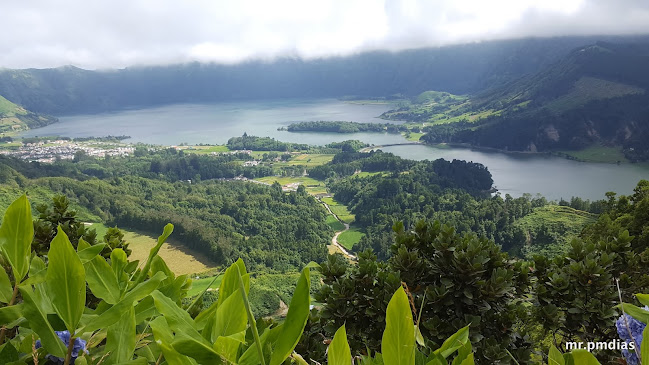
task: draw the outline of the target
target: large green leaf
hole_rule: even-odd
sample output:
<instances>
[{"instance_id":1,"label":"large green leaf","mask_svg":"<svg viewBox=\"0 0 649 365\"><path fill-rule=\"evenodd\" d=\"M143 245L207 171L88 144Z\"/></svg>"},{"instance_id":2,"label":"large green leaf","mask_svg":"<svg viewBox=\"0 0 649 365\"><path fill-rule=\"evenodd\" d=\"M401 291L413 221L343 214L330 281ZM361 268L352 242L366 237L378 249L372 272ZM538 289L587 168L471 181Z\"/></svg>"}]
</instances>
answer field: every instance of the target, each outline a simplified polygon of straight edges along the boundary
<instances>
[{"instance_id":1,"label":"large green leaf","mask_svg":"<svg viewBox=\"0 0 649 365\"><path fill-rule=\"evenodd\" d=\"M23 282L23 284L30 285L35 285L39 284L44 283L46 278L47 268L43 260L39 256L34 256L31 261L29 272L29 278Z\"/></svg>"},{"instance_id":2,"label":"large green leaf","mask_svg":"<svg viewBox=\"0 0 649 365\"><path fill-rule=\"evenodd\" d=\"M85 271L82 263L69 240L67 236L59 226L58 233L52 241L50 245L50 249L48 254L49 262L46 278L47 292L53 307L56 312L65 324L70 333L74 333L83 313L85 309L86 289L85 280Z\"/></svg>"},{"instance_id":3,"label":"large green leaf","mask_svg":"<svg viewBox=\"0 0 649 365\"><path fill-rule=\"evenodd\" d=\"M4 344L0 346L0 364L7 364L18 361L19 360L19 356L18 352L11 342Z\"/></svg>"},{"instance_id":4,"label":"large green leaf","mask_svg":"<svg viewBox=\"0 0 649 365\"><path fill-rule=\"evenodd\" d=\"M7 273L0 265L0 302L5 303L9 303L13 295L13 288Z\"/></svg>"},{"instance_id":5,"label":"large green leaf","mask_svg":"<svg viewBox=\"0 0 649 365\"><path fill-rule=\"evenodd\" d=\"M79 257L83 264L93 259L99 255L106 245L107 244L98 244L90 246L81 237L77 248Z\"/></svg>"},{"instance_id":6,"label":"large green leaf","mask_svg":"<svg viewBox=\"0 0 649 365\"><path fill-rule=\"evenodd\" d=\"M249 292L249 276L246 270L243 260L239 259L225 271L219 289L219 296L217 304L219 306L230 296L239 290L239 275L243 279L245 287L245 292L247 296Z\"/></svg>"},{"instance_id":7,"label":"large green leaf","mask_svg":"<svg viewBox=\"0 0 649 365\"><path fill-rule=\"evenodd\" d=\"M125 310L119 321L108 327L105 350L111 354L106 359L106 365L126 362L132 360L136 342L136 328L134 307L132 306Z\"/></svg>"},{"instance_id":8,"label":"large green leaf","mask_svg":"<svg viewBox=\"0 0 649 365\"><path fill-rule=\"evenodd\" d=\"M4 326L17 320L23 316L22 307L21 303L16 305L8 306L0 308L0 326Z\"/></svg>"},{"instance_id":9,"label":"large green leaf","mask_svg":"<svg viewBox=\"0 0 649 365\"><path fill-rule=\"evenodd\" d=\"M66 348L64 344L57 336L47 319L47 314L42 310L42 306L34 297L30 287L19 287L24 303L23 311L25 318L29 318L29 324L32 330L40 337L42 345L49 353L61 358L65 357L66 352Z\"/></svg>"},{"instance_id":10,"label":"large green leaf","mask_svg":"<svg viewBox=\"0 0 649 365\"><path fill-rule=\"evenodd\" d=\"M574 361L574 364L579 365L601 365L599 361L595 357L595 356L586 350L582 349L578 349L571 352L572 357Z\"/></svg>"},{"instance_id":11,"label":"large green leaf","mask_svg":"<svg viewBox=\"0 0 649 365\"><path fill-rule=\"evenodd\" d=\"M79 333L92 332L101 328L106 328L117 322L121 317L122 313L153 292L166 277L161 271L145 282L140 284L124 295L123 299L96 317L89 321L87 325L79 331Z\"/></svg>"},{"instance_id":12,"label":"large green leaf","mask_svg":"<svg viewBox=\"0 0 649 365\"><path fill-rule=\"evenodd\" d=\"M445 340L441 347L434 352L440 354L441 354L445 359L468 342L469 334L469 326L466 326L457 331L457 332Z\"/></svg>"},{"instance_id":13,"label":"large green leaf","mask_svg":"<svg viewBox=\"0 0 649 365\"><path fill-rule=\"evenodd\" d=\"M626 303L622 304L617 305L616 307L624 310L622 311L636 319L646 324L649 324L649 311L643 309L631 304Z\"/></svg>"},{"instance_id":14,"label":"large green leaf","mask_svg":"<svg viewBox=\"0 0 649 365\"><path fill-rule=\"evenodd\" d=\"M472 353L468 355L466 359L464 359L460 365L475 365L474 356L474 354Z\"/></svg>"},{"instance_id":15,"label":"large green leaf","mask_svg":"<svg viewBox=\"0 0 649 365\"><path fill-rule=\"evenodd\" d=\"M454 358L452 364L450 365L460 365L473 354L472 346L470 341L467 341L463 346L458 349L458 353L456 357Z\"/></svg>"},{"instance_id":16,"label":"large green leaf","mask_svg":"<svg viewBox=\"0 0 649 365\"><path fill-rule=\"evenodd\" d=\"M137 285L143 281L148 275L152 262L153 258L157 255L160 249L166 240L171 234L173 231L174 227L170 222L163 228L163 234L158 237L157 245L151 248L149 255L145 264L135 281L134 280L133 286Z\"/></svg>"},{"instance_id":17,"label":"large green leaf","mask_svg":"<svg viewBox=\"0 0 649 365\"><path fill-rule=\"evenodd\" d=\"M244 352L239 359L239 365L258 365L266 362L264 359L260 360L259 355L259 351L256 344L251 344ZM260 337L259 342L261 348L263 352L267 355L270 351L270 344L274 342L277 337L278 331L273 331L266 328Z\"/></svg>"},{"instance_id":18,"label":"large green leaf","mask_svg":"<svg viewBox=\"0 0 649 365\"><path fill-rule=\"evenodd\" d=\"M291 355L301 336L309 316L310 310L310 268L304 268L298 282L292 298L286 318L281 328L281 332L273 348L270 365L278 365Z\"/></svg>"},{"instance_id":19,"label":"large green leaf","mask_svg":"<svg viewBox=\"0 0 649 365\"><path fill-rule=\"evenodd\" d=\"M636 294L635 296L642 305L649 305L649 294Z\"/></svg>"},{"instance_id":20,"label":"large green leaf","mask_svg":"<svg viewBox=\"0 0 649 365\"><path fill-rule=\"evenodd\" d=\"M0 248L11 265L16 282L21 282L29 270L29 266L31 249L31 244L34 234L31 207L25 194L12 203L6 211L0 229Z\"/></svg>"},{"instance_id":21,"label":"large green leaf","mask_svg":"<svg viewBox=\"0 0 649 365\"><path fill-rule=\"evenodd\" d=\"M224 336L218 337L213 346L214 351L222 358L227 362L236 363L239 352L239 349L245 338L245 332L228 337Z\"/></svg>"},{"instance_id":22,"label":"large green leaf","mask_svg":"<svg viewBox=\"0 0 649 365\"><path fill-rule=\"evenodd\" d=\"M641 361L641 365L649 365L649 337L645 337L649 335L649 326L646 326L644 330L643 331L643 340L640 346Z\"/></svg>"},{"instance_id":23,"label":"large green leaf","mask_svg":"<svg viewBox=\"0 0 649 365\"><path fill-rule=\"evenodd\" d=\"M86 278L89 288L95 296L104 300L109 304L116 304L120 299L121 294L117 278L112 269L103 257L99 256L95 256L92 260L87 261L84 266L86 274Z\"/></svg>"},{"instance_id":24,"label":"large green leaf","mask_svg":"<svg viewBox=\"0 0 649 365\"><path fill-rule=\"evenodd\" d=\"M195 360L176 351L171 345L174 339L172 332L163 316L160 316L149 322L155 339L160 346L167 364L172 365L177 365L196 364Z\"/></svg>"},{"instance_id":25,"label":"large green leaf","mask_svg":"<svg viewBox=\"0 0 649 365\"><path fill-rule=\"evenodd\" d=\"M329 345L327 355L328 365L351 365L351 352L347 340L345 325L343 324L336 332L333 339Z\"/></svg>"},{"instance_id":26,"label":"large green leaf","mask_svg":"<svg viewBox=\"0 0 649 365\"><path fill-rule=\"evenodd\" d=\"M165 318L171 329L176 333L181 332L195 334L200 337L195 324L189 313L179 308L177 304L160 292L156 290L152 294L156 308Z\"/></svg>"},{"instance_id":27,"label":"large green leaf","mask_svg":"<svg viewBox=\"0 0 649 365\"><path fill-rule=\"evenodd\" d=\"M217 365L223 363L220 355L214 350L212 345L203 340L200 336L200 340L183 332L176 332L175 340L172 344L173 348L180 353L191 357L201 364L212 364Z\"/></svg>"},{"instance_id":28,"label":"large green leaf","mask_svg":"<svg viewBox=\"0 0 649 365\"><path fill-rule=\"evenodd\" d=\"M212 341L214 342L219 336L229 336L245 330L248 322L246 310L244 302L239 290L237 290L234 295L230 295L221 305L217 307L215 319L215 324L213 328Z\"/></svg>"},{"instance_id":29,"label":"large green leaf","mask_svg":"<svg viewBox=\"0 0 649 365\"><path fill-rule=\"evenodd\" d=\"M565 365L565 361L562 353L553 345L552 344L549 351L548 360L549 365Z\"/></svg>"},{"instance_id":30,"label":"large green leaf","mask_svg":"<svg viewBox=\"0 0 649 365\"><path fill-rule=\"evenodd\" d=\"M415 342L414 325L411 311L408 299L404 290L401 286L393 296L388 305L386 315L386 327L383 334L381 346L384 363L398 365L413 365L415 360L414 354Z\"/></svg>"}]
</instances>

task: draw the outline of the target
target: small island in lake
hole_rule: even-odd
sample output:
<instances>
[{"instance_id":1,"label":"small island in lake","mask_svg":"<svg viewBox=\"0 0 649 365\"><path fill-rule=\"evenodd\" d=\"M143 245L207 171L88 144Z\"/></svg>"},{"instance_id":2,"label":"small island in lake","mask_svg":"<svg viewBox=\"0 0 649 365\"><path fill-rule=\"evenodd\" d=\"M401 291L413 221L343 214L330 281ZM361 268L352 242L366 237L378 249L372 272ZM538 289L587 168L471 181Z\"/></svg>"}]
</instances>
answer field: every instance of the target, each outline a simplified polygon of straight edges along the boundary
<instances>
[{"instance_id":1,"label":"small island in lake","mask_svg":"<svg viewBox=\"0 0 649 365\"><path fill-rule=\"evenodd\" d=\"M286 127L281 127L277 129L292 132L321 132L344 133L373 132L383 132L394 133L407 132L408 128L405 126L389 123L364 123L345 121L305 121L301 122L296 122L292 123Z\"/></svg>"}]
</instances>

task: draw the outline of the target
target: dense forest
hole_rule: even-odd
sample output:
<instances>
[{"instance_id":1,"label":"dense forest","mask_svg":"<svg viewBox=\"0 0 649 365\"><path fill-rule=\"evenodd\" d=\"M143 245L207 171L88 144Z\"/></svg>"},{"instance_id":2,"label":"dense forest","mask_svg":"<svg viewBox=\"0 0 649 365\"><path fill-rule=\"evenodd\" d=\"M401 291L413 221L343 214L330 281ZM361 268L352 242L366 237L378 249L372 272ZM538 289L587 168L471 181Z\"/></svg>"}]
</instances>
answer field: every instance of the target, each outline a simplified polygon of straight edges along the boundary
<instances>
[{"instance_id":1,"label":"dense forest","mask_svg":"<svg viewBox=\"0 0 649 365\"><path fill-rule=\"evenodd\" d=\"M150 166L156 166L156 162L163 154L141 164L136 157L134 164L119 162L120 169L111 171L109 161L102 167L103 180L88 174L83 162L66 164L49 168L39 168L19 161L2 159L1 179L3 195L24 191L37 195L65 194L108 224L154 232L162 225L171 222L176 226L177 235L187 246L205 253L217 263L228 264L241 257L245 258L251 268L263 268L284 271L299 268L310 261L319 261L326 256L326 244L332 231L324 224L325 210L301 189L285 195L279 185L270 186L232 181L207 180L187 182L173 170L166 170L168 174L153 172ZM165 162L170 165L187 160L170 158ZM98 167L89 169L94 173Z\"/></svg>"},{"instance_id":2,"label":"dense forest","mask_svg":"<svg viewBox=\"0 0 649 365\"><path fill-rule=\"evenodd\" d=\"M312 290L319 307L312 311L296 350L305 358L321 362L326 358L324 342L345 322L352 354L379 351L387 303L401 285L407 290L427 348L435 348L455 332L469 325L477 363L510 363L513 356L519 364L538 363L551 343L562 346L566 341L608 339L615 335L617 292L611 281L618 278L625 302L633 300L632 294L649 290L649 278L642 268L647 252L649 183L641 181L632 195L618 197L612 192L596 203L573 197L570 201L548 202L542 196L513 198L492 193L492 176L484 165L462 161L411 161L380 151L360 153L361 142L349 141L324 148L338 150L330 163L307 167L311 178L324 180L337 201L346 205L355 216L354 224L367 234L353 249L358 261L351 263L341 255L328 256L326 247L334 232L326 222L327 211L301 185L294 191L282 191L280 184L267 185L221 178L244 173L242 163L251 157L247 154L192 155L171 149L138 149L133 157L99 159L81 155L72 160L39 165L1 156L0 183L2 206L25 190L38 208L36 252L46 252L57 222L67 220L55 201L52 210L41 204L60 194L85 212L67 229L73 242L88 241L128 249L117 230L98 238L78 223L83 219L97 219L110 225L153 232L170 221L180 242L210 256L218 265L229 265L241 257L248 268L257 272L250 295L259 315L277 310L276 291L285 303L291 298L283 281L311 261L321 263L322 284ZM549 218L565 213L588 218L571 230ZM256 176L278 173L276 168L263 165L246 167ZM621 355L605 350L597 355L605 363ZM203 309L218 302L218 297L206 293Z\"/></svg>"},{"instance_id":3,"label":"dense forest","mask_svg":"<svg viewBox=\"0 0 649 365\"><path fill-rule=\"evenodd\" d=\"M619 302L615 279L619 280L623 301L633 301L633 294L649 290L649 277L644 269L647 252L646 234L649 224L646 207L649 202L649 182L641 180L631 196L616 197L613 193L598 207L602 212L596 222L586 227L583 232L568 245L568 251L553 258L537 254L528 261L516 259L504 253L493 241L469 231L461 234L453 226L430 220L421 220L408 226L398 221L393 227L394 235L389 244L389 259L381 260L370 250L360 252L357 265L351 265L341 256L330 256L321 268L325 285L315 297L325 304L322 310L310 317L306 333L298 348L321 360L325 349L318 339L321 333L331 336L336 328L345 323L350 345L357 354L379 349L384 314L392 291L403 285L410 292L413 315L421 315L421 332L433 348L463 326L470 324L478 363L527 364L547 362L543 348L551 344L564 349L566 341L609 341L617 337L615 322L620 314L616 307ZM601 351L596 354L602 363L618 363L622 355L615 351Z\"/></svg>"}]
</instances>

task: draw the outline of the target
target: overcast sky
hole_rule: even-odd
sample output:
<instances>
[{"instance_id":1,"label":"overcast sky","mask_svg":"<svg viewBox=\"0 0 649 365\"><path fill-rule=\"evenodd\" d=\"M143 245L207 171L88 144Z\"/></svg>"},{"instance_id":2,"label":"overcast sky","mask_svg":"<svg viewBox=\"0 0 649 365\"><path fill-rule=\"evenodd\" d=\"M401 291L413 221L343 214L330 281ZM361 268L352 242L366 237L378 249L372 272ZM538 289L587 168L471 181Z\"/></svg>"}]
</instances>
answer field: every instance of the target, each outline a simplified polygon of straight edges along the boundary
<instances>
[{"instance_id":1,"label":"overcast sky","mask_svg":"<svg viewBox=\"0 0 649 365\"><path fill-rule=\"evenodd\" d=\"M366 50L383 49L394 50L528 36L584 35L591 34L649 34L649 0L307 0L113 0L109 1L79 0L3 0L0 9L0 67L19 68L70 65L86 68L117 68L140 64L163 64L195 61L232 63L252 58L271 59L278 56L297 56L306 58L350 54Z\"/></svg>"}]
</instances>

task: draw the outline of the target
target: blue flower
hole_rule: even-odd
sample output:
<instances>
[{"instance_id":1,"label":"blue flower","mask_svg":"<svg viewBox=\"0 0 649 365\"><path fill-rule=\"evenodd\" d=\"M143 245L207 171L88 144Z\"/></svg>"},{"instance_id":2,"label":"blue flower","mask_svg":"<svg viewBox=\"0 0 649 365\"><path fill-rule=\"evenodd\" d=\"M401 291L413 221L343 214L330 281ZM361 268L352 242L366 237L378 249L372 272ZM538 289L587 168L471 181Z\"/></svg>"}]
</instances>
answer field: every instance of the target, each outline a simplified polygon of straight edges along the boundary
<instances>
[{"instance_id":1,"label":"blue flower","mask_svg":"<svg viewBox=\"0 0 649 365\"><path fill-rule=\"evenodd\" d=\"M619 317L616 322L616 326L619 337L627 343L635 342L636 348L638 352L641 351L639 347L643 339L643 332L646 326L647 325L626 314ZM638 365L640 363L635 350L622 349L622 354L626 359L628 365ZM649 309L646 306L645 309ZM628 328L626 327L628 322Z\"/></svg>"},{"instance_id":2,"label":"blue flower","mask_svg":"<svg viewBox=\"0 0 649 365\"><path fill-rule=\"evenodd\" d=\"M86 341L79 338L75 338L74 340L70 363L74 365L76 358L80 355L78 354L89 353L86 349ZM67 348L69 344L70 338L70 334L68 330L64 331L55 331L56 335L60 338ZM64 364L65 359L49 354L45 357L55 364ZM37 339L35 348L41 348L41 341Z\"/></svg>"}]
</instances>

